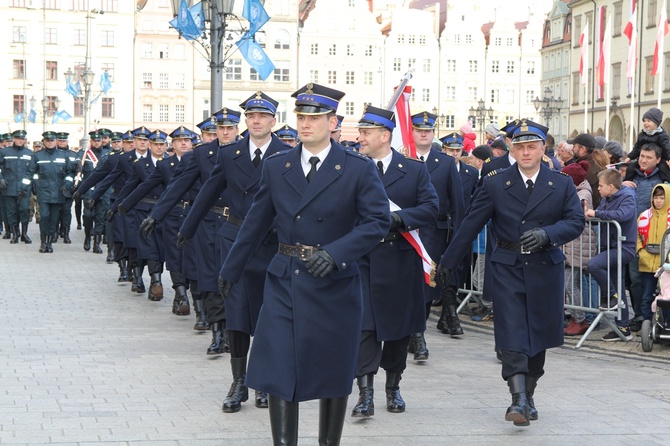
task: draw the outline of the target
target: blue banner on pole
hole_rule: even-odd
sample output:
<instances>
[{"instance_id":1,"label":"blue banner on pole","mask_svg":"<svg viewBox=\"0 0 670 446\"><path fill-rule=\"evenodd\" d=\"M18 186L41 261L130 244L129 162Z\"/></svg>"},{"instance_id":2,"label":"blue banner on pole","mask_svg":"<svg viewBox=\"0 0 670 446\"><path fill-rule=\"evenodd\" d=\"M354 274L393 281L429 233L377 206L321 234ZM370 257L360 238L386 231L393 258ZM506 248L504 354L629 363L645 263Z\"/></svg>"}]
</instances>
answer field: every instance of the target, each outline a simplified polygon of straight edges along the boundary
<instances>
[{"instance_id":1,"label":"blue banner on pole","mask_svg":"<svg viewBox=\"0 0 670 446\"><path fill-rule=\"evenodd\" d=\"M264 7L259 0L245 0L242 16L249 21L249 30L248 32L252 37L270 18Z\"/></svg>"},{"instance_id":2,"label":"blue banner on pole","mask_svg":"<svg viewBox=\"0 0 670 446\"><path fill-rule=\"evenodd\" d=\"M264 81L274 72L275 66L264 51L257 42L255 42L249 33L245 33L240 41L236 42L236 44L245 60L255 69L263 81Z\"/></svg>"}]
</instances>

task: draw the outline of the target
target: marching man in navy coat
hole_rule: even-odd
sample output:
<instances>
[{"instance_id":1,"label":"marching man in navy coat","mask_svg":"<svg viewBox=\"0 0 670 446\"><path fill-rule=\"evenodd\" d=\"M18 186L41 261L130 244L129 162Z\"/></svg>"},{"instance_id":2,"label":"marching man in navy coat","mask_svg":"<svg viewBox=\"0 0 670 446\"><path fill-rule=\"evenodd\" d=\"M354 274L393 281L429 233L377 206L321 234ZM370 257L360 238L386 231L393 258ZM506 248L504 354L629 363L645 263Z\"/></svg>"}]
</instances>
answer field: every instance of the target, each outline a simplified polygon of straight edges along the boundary
<instances>
[{"instance_id":1,"label":"marching man in navy coat","mask_svg":"<svg viewBox=\"0 0 670 446\"><path fill-rule=\"evenodd\" d=\"M487 222L491 220L491 231L495 240L490 259L491 281L495 319L494 331L496 346L502 352L502 377L507 381L512 397L512 404L507 410L505 419L524 427L539 416L532 400L538 379L543 375L546 349L563 345L564 257L560 247L578 237L585 226L585 217L573 183L569 177L542 165L543 146L548 128L523 119L513 131L512 150L516 163L505 170L491 172L484 181L459 230L444 254L438 267L437 282L444 285L465 254L470 251L472 242Z\"/></svg>"},{"instance_id":2,"label":"marching man in navy coat","mask_svg":"<svg viewBox=\"0 0 670 446\"><path fill-rule=\"evenodd\" d=\"M361 275L357 262L387 234L390 223L389 204L374 164L364 156L344 148L329 137L337 123L336 108L344 93L319 85L310 83L293 94L296 99L297 127L301 144L289 150L271 156L263 162L260 188L221 270L220 279L222 296L230 296L233 285L240 281L248 262L271 227L277 227L279 249L267 268L264 297L250 354L246 386L268 392L271 429L275 445L296 445L298 440L298 402L320 398L319 444L338 445L341 438L348 396L351 392L363 314Z\"/></svg>"}]
</instances>

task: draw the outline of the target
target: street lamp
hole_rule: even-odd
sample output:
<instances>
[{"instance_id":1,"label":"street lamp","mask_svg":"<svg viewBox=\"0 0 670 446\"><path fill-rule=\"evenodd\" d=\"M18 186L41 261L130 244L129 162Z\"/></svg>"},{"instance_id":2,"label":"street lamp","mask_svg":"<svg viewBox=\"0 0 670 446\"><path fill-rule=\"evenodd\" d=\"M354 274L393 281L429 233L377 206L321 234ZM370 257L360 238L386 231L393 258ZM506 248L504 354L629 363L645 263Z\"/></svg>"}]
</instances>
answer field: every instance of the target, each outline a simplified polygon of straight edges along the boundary
<instances>
[{"instance_id":1,"label":"street lamp","mask_svg":"<svg viewBox=\"0 0 670 446\"><path fill-rule=\"evenodd\" d=\"M545 120L546 125L549 126L550 120L555 114L560 116L560 110L564 101L560 98L554 98L550 87L545 87L543 98L536 97L533 103L536 110Z\"/></svg>"},{"instance_id":2,"label":"street lamp","mask_svg":"<svg viewBox=\"0 0 670 446\"><path fill-rule=\"evenodd\" d=\"M484 128L486 121L492 119L494 111L491 106L486 110L484 99L479 99L477 109L471 106L469 110L469 114L476 117L476 120L479 126L480 141L483 141L483 134Z\"/></svg>"},{"instance_id":3,"label":"street lamp","mask_svg":"<svg viewBox=\"0 0 670 446\"><path fill-rule=\"evenodd\" d=\"M432 112L437 117L436 120L436 127L437 129L436 136L439 140L440 134L440 129L441 125L443 128L446 118L446 117L443 113L438 116L439 112L440 111L436 108L438 107L433 107Z\"/></svg>"}]
</instances>

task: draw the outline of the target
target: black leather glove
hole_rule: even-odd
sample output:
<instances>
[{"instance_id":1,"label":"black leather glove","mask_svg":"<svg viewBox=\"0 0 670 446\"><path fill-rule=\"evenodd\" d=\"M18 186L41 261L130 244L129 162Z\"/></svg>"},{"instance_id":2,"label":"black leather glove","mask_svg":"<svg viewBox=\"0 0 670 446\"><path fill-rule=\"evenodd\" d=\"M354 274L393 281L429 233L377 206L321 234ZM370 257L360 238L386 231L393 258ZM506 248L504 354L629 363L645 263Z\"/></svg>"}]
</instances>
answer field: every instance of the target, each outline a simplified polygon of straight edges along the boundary
<instances>
[{"instance_id":1,"label":"black leather glove","mask_svg":"<svg viewBox=\"0 0 670 446\"><path fill-rule=\"evenodd\" d=\"M218 279L218 285L219 291L224 301L229 297L232 291L233 286L232 282L228 281L223 278L219 276Z\"/></svg>"},{"instance_id":2,"label":"black leather glove","mask_svg":"<svg viewBox=\"0 0 670 446\"><path fill-rule=\"evenodd\" d=\"M0 189L5 189L7 188L7 184L6 180L2 179L0 179Z\"/></svg>"},{"instance_id":3,"label":"black leather glove","mask_svg":"<svg viewBox=\"0 0 670 446\"><path fill-rule=\"evenodd\" d=\"M22 199L27 196L27 192L26 190L22 190L17 193L17 197L18 199Z\"/></svg>"},{"instance_id":4,"label":"black leather glove","mask_svg":"<svg viewBox=\"0 0 670 446\"><path fill-rule=\"evenodd\" d=\"M544 246L549 243L549 238L545 230L538 228L534 228L523 233L521 237L520 242L524 251L530 251Z\"/></svg>"},{"instance_id":5,"label":"black leather glove","mask_svg":"<svg viewBox=\"0 0 670 446\"><path fill-rule=\"evenodd\" d=\"M403 221L401 216L396 212L392 212L390 213L391 217L391 229L395 229L399 228L404 227L404 221Z\"/></svg>"},{"instance_id":6,"label":"black leather glove","mask_svg":"<svg viewBox=\"0 0 670 446\"><path fill-rule=\"evenodd\" d=\"M125 206L121 203L117 206L117 210L121 215L125 216L128 211Z\"/></svg>"},{"instance_id":7,"label":"black leather glove","mask_svg":"<svg viewBox=\"0 0 670 446\"><path fill-rule=\"evenodd\" d=\"M91 212L95 213L97 204L97 200L90 200L89 208L91 211Z\"/></svg>"},{"instance_id":8,"label":"black leather glove","mask_svg":"<svg viewBox=\"0 0 670 446\"><path fill-rule=\"evenodd\" d=\"M110 222L111 222L116 212L115 211L115 210L110 208L107 212L106 215L106 220Z\"/></svg>"},{"instance_id":9,"label":"black leather glove","mask_svg":"<svg viewBox=\"0 0 670 446\"><path fill-rule=\"evenodd\" d=\"M448 285L449 280L453 272L453 271L448 268L442 264L438 264L435 277L436 283L440 288L445 289Z\"/></svg>"},{"instance_id":10,"label":"black leather glove","mask_svg":"<svg viewBox=\"0 0 670 446\"><path fill-rule=\"evenodd\" d=\"M316 277L324 277L335 268L335 263L331 256L324 250L318 250L314 253L307 259L306 264L309 273Z\"/></svg>"},{"instance_id":11,"label":"black leather glove","mask_svg":"<svg viewBox=\"0 0 670 446\"><path fill-rule=\"evenodd\" d=\"M189 239L188 239L183 235L180 233L178 233L177 238L177 247L181 249L187 243Z\"/></svg>"},{"instance_id":12,"label":"black leather glove","mask_svg":"<svg viewBox=\"0 0 670 446\"><path fill-rule=\"evenodd\" d=\"M139 228L140 234L146 239L153 231L156 225L156 221L155 219L151 217L147 217L147 218L143 220Z\"/></svg>"},{"instance_id":13,"label":"black leather glove","mask_svg":"<svg viewBox=\"0 0 670 446\"><path fill-rule=\"evenodd\" d=\"M61 193L66 197L68 198L71 197L71 190L69 186L65 185L63 185L61 189Z\"/></svg>"},{"instance_id":14,"label":"black leather glove","mask_svg":"<svg viewBox=\"0 0 670 446\"><path fill-rule=\"evenodd\" d=\"M75 199L76 200L81 198L81 195L79 191L78 190L78 186L74 188L72 195L73 199Z\"/></svg>"}]
</instances>

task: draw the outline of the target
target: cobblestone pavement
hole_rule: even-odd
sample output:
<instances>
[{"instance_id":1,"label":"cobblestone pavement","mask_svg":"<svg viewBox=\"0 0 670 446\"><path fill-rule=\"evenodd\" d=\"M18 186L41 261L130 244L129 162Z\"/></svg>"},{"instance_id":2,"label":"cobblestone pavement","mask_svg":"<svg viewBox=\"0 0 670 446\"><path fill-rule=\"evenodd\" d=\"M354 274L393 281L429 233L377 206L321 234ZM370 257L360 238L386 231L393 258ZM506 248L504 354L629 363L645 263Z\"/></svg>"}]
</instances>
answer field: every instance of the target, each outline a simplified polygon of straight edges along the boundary
<instances>
[{"instance_id":1,"label":"cobblestone pavement","mask_svg":"<svg viewBox=\"0 0 670 446\"><path fill-rule=\"evenodd\" d=\"M104 262L104 256L82 251L82 231L72 231L73 245L54 244L54 254L38 254L37 227L31 224L32 245L10 245L7 240L0 240L1 305L4 310L0 330L0 445L233 445L250 446L271 444L267 410L257 409L248 401L238 414L223 414L220 407L231 381L228 355L205 356L211 335L192 331L194 316L178 317L170 312L173 294L168 284L164 301L151 303L145 296L131 293L129 284L116 284L117 268ZM547 356L547 373L538 386L535 399L541 418L527 427L515 427L503 419L510 398L494 354L491 323L474 323L464 316L465 336L455 340L436 331L433 314L426 335L431 358L421 365L410 360L400 386L408 407L405 414L391 414L384 410L383 377L377 379L376 416L366 420L347 418L342 445L574 445L666 444L670 431L670 345L655 345L652 353L642 353L639 341L604 343L597 332L579 349L574 349L575 340L569 339L565 347L551 350ZM300 444L317 445L318 402L301 403ZM357 393L355 389L348 406L353 407Z\"/></svg>"}]
</instances>

